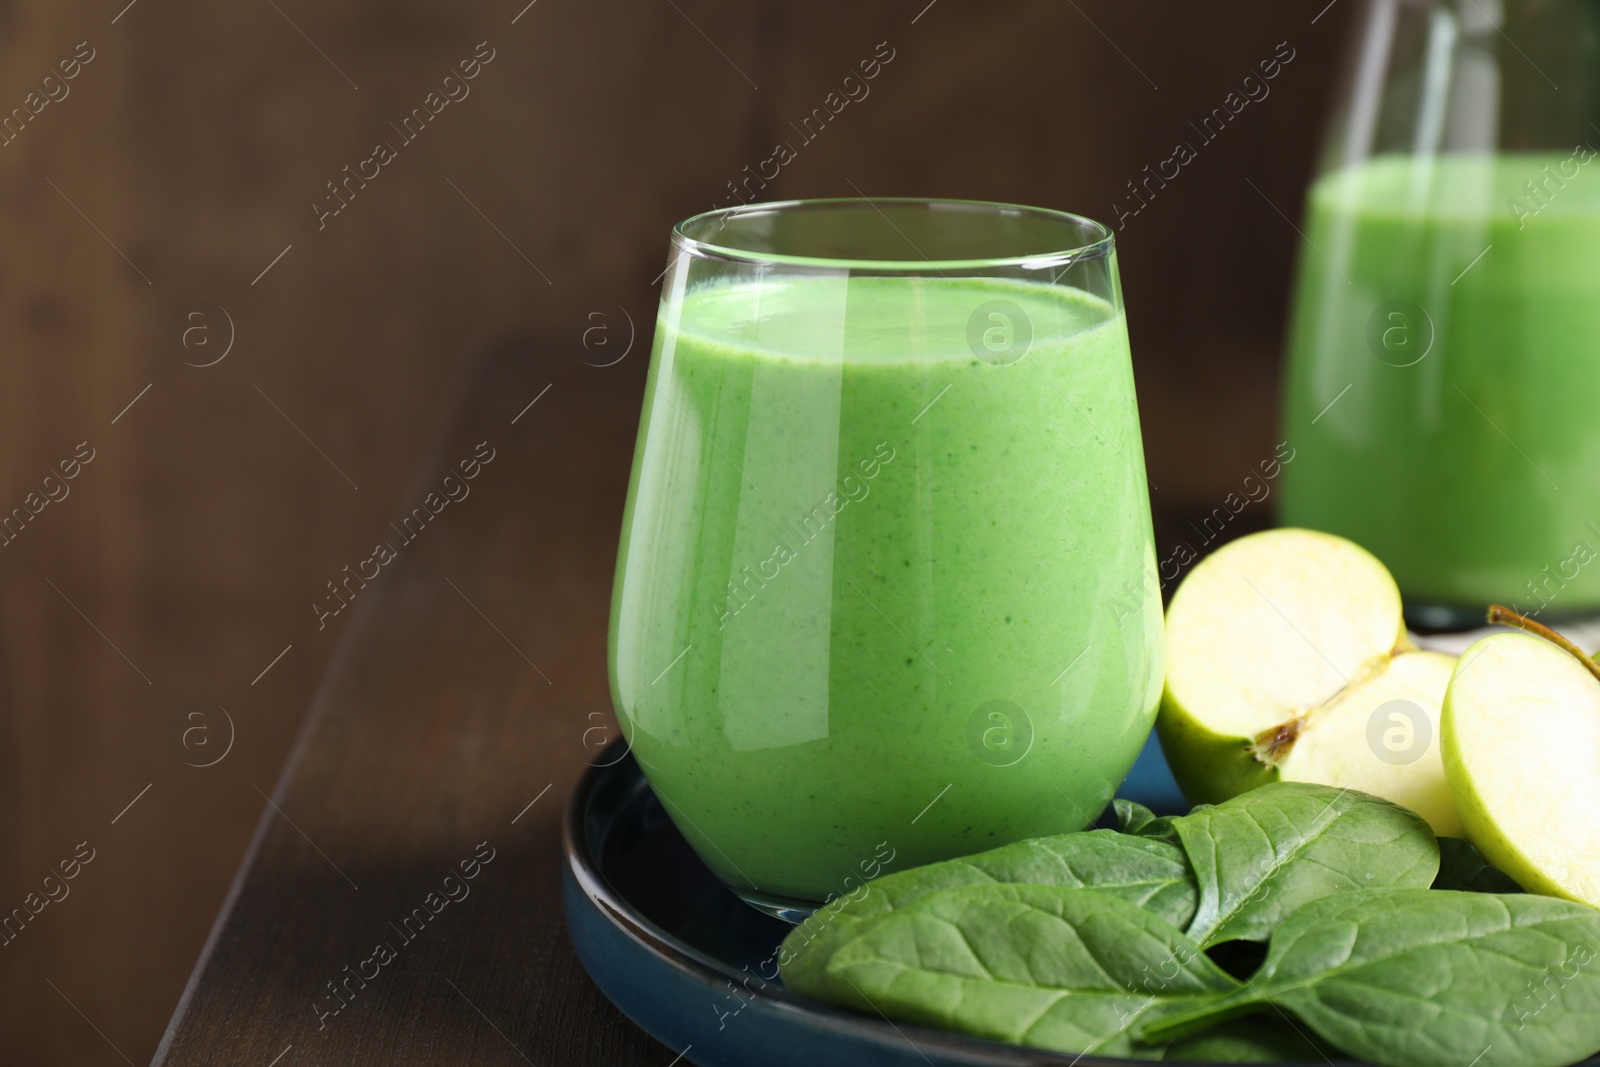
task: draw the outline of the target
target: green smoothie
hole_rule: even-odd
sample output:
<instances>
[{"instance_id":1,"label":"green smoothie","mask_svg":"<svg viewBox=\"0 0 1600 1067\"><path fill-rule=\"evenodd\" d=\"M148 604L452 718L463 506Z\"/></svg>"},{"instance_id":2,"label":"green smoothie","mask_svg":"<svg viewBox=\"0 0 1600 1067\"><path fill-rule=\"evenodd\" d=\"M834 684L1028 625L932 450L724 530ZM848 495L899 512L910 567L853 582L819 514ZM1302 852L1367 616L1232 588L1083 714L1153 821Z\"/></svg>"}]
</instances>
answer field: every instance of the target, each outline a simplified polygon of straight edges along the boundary
<instances>
[{"instance_id":1,"label":"green smoothie","mask_svg":"<svg viewBox=\"0 0 1600 1067\"><path fill-rule=\"evenodd\" d=\"M880 872L1082 827L1103 808L1136 756L1153 720L1162 682L1161 610L1125 321L1108 303L1078 290L1024 281L821 275L704 284L665 306L628 499L612 613L612 689L627 738L673 821L722 879L751 898L818 902ZM972 323L1032 335L1020 359L974 346Z\"/></svg>"},{"instance_id":2,"label":"green smoothie","mask_svg":"<svg viewBox=\"0 0 1600 1067\"><path fill-rule=\"evenodd\" d=\"M1286 412L1287 436L1297 455L1284 472L1281 520L1345 535L1375 552L1393 571L1409 604L1481 609L1488 602L1516 603L1520 610L1565 613L1600 607L1600 476L1600 165L1586 146L1569 155L1385 157L1326 176L1313 187L1295 308Z\"/></svg>"}]
</instances>

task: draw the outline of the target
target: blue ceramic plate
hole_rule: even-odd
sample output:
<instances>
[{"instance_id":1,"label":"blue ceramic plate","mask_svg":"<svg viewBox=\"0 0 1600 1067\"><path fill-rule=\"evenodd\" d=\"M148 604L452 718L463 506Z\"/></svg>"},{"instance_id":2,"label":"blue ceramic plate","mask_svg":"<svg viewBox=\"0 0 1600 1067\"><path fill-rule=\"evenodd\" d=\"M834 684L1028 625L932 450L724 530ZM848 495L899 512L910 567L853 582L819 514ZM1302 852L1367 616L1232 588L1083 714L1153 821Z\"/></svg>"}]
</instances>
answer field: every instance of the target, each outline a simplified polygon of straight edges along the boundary
<instances>
[{"instance_id":1,"label":"blue ceramic plate","mask_svg":"<svg viewBox=\"0 0 1600 1067\"><path fill-rule=\"evenodd\" d=\"M565 827L564 899L569 933L580 959L600 989L639 1026L697 1067L796 1067L821 1064L837 1067L1125 1067L1149 1061L1064 1055L1006 1045L861 1014L790 993L770 979L776 947L791 927L750 908L723 887L678 834L629 755L612 748L580 782L568 808ZM1186 808L1157 745L1150 741L1120 793L1165 815Z\"/></svg>"}]
</instances>

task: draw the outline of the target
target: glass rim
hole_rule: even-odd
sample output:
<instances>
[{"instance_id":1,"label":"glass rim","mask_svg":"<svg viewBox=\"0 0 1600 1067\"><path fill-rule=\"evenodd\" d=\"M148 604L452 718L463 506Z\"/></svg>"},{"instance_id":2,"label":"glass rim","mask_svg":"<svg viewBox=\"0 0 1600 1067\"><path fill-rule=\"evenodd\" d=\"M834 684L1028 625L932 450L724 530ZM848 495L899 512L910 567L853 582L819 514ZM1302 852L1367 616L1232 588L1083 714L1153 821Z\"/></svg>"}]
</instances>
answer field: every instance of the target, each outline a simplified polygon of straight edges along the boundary
<instances>
[{"instance_id":1,"label":"glass rim","mask_svg":"<svg viewBox=\"0 0 1600 1067\"><path fill-rule=\"evenodd\" d=\"M862 270L907 272L1020 267L1028 270L1061 267L1109 253L1115 246L1115 234L1107 225L1089 217L1062 210L1002 202L953 198L859 196L830 198L804 198L733 205L702 212L679 221L672 227L671 242L676 251L690 256L733 263L768 264L838 270ZM750 250L692 236L688 230L718 221L718 232L730 221L749 215L774 214L825 206L869 207L878 211L881 204L988 211L997 216L1021 215L1073 226L1092 236L1092 240L1056 250L1018 255L961 259L917 260L815 256Z\"/></svg>"}]
</instances>

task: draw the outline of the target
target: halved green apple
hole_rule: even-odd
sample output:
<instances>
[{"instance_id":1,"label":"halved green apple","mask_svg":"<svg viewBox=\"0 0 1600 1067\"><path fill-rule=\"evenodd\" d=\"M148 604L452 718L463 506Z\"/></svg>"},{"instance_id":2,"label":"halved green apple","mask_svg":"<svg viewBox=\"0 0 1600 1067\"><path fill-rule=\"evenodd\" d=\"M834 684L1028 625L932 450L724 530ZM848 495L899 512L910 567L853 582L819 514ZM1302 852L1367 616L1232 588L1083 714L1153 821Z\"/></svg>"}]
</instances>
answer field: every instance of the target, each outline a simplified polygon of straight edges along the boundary
<instances>
[{"instance_id":1,"label":"halved green apple","mask_svg":"<svg viewBox=\"0 0 1600 1067\"><path fill-rule=\"evenodd\" d=\"M1308 530L1277 529L1239 538L1200 562L1177 590L1167 612L1167 677L1157 728L1164 752L1185 795L1193 803L1215 803L1274 780L1304 781L1356 789L1392 800L1419 813L1442 835L1460 836L1462 830L1440 756L1439 712L1455 658L1417 649L1405 634L1399 590L1383 564L1346 538Z\"/></svg>"},{"instance_id":2,"label":"halved green apple","mask_svg":"<svg viewBox=\"0 0 1600 1067\"><path fill-rule=\"evenodd\" d=\"M1445 771L1455 789L1466 834L1485 858L1529 891L1574 899L1600 908L1600 783L1600 672L1593 660L1555 634L1500 633L1480 639L1461 655L1443 705L1442 734ZM1494 619L1520 625L1530 622L1507 612Z\"/></svg>"}]
</instances>

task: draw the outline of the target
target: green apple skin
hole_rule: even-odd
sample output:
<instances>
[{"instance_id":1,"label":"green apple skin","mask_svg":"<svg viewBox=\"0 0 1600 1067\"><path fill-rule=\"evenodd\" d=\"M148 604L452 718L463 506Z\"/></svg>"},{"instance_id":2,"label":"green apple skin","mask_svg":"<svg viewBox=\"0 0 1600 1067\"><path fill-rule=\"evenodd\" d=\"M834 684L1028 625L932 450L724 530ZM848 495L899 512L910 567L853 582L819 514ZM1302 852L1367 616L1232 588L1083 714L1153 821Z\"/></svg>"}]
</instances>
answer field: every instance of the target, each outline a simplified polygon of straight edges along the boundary
<instances>
[{"instance_id":1,"label":"green apple skin","mask_svg":"<svg viewBox=\"0 0 1600 1067\"><path fill-rule=\"evenodd\" d=\"M1247 535L1219 549L1195 568L1174 594L1167 610L1168 672L1155 729L1179 788L1191 803L1219 803L1262 785L1283 780L1282 769L1257 757L1256 736L1337 695L1338 683L1360 676L1368 664L1416 649L1404 628L1400 591L1381 562L1352 541L1318 531L1282 528ZM1192 635L1191 657L1204 655L1199 646L1216 643L1212 659L1231 686L1208 683L1200 689L1191 670L1185 686L1174 687L1186 646L1182 634ZM1250 712L1247 727L1215 728L1218 710L1239 707L1250 695L1269 692L1278 698L1273 707ZM1282 615L1271 592L1276 581L1289 582L1294 571L1294 585L1303 591L1295 625ZM1334 672L1315 684L1297 686L1279 680L1289 673L1322 671L1324 663ZM1275 647L1254 647L1262 620L1247 620L1253 609L1277 631ZM1242 604L1218 588L1217 574L1235 574L1240 581ZM1337 668L1318 650L1322 645L1336 650ZM1321 625L1329 637L1312 640L1305 633ZM1296 655L1311 666L1287 667ZM1342 632L1349 639L1341 646L1334 638ZM1201 694L1207 699L1203 707L1192 703ZM1185 689L1191 702L1187 707L1179 691Z\"/></svg>"},{"instance_id":2,"label":"green apple skin","mask_svg":"<svg viewBox=\"0 0 1600 1067\"><path fill-rule=\"evenodd\" d=\"M1263 763L1253 755L1253 739L1219 734L1208 729L1179 706L1169 688L1164 688L1156 730L1164 755L1185 798L1192 804L1217 804L1260 786L1278 781L1280 776L1278 769Z\"/></svg>"},{"instance_id":3,"label":"green apple skin","mask_svg":"<svg viewBox=\"0 0 1600 1067\"><path fill-rule=\"evenodd\" d=\"M1600 684L1571 654L1530 633L1495 633L1478 641L1461 655L1443 703L1440 727L1443 763L1468 839L1489 862L1529 892L1565 898L1600 907L1600 845L1595 828L1593 797L1600 774L1600 752L1593 743L1600 732ZM1518 764L1510 775L1484 765L1499 755ZM1551 714L1574 716L1567 723L1550 723ZM1485 736L1486 725L1502 733L1503 740ZM1518 747L1527 743L1527 759L1518 760ZM1566 768L1552 769L1550 761L1569 763ZM1545 725L1541 729L1529 721L1536 716Z\"/></svg>"},{"instance_id":4,"label":"green apple skin","mask_svg":"<svg viewBox=\"0 0 1600 1067\"><path fill-rule=\"evenodd\" d=\"M1573 899L1577 899L1552 880L1542 875L1527 857L1517 849L1472 800L1464 798L1458 801L1458 808L1468 841L1476 848L1487 863L1504 873L1529 893ZM1465 773L1460 767L1459 754L1453 758L1447 746L1444 755L1448 776L1457 781L1465 780Z\"/></svg>"},{"instance_id":5,"label":"green apple skin","mask_svg":"<svg viewBox=\"0 0 1600 1067\"><path fill-rule=\"evenodd\" d=\"M1303 558L1316 553L1335 561L1342 574L1363 574L1361 583L1368 592L1354 627L1366 615L1381 629L1369 631L1366 653L1375 656L1413 648L1400 612L1400 589L1380 560L1352 541L1320 531L1279 528L1241 536L1202 560L1176 590L1166 611L1168 626L1168 672L1155 728L1173 775L1189 803L1217 803L1281 779L1277 768L1256 758L1254 733L1217 733L1182 703L1173 691L1174 655L1173 621L1184 609L1183 598L1196 596L1194 577L1204 569L1218 568L1228 558L1274 545ZM1259 718L1255 728L1266 729L1293 715L1293 707L1283 707L1282 718ZM1291 704L1306 708L1332 693L1304 694ZM1253 660L1270 671L1277 656L1266 652ZM1293 635L1289 651L1305 651L1302 635ZM1360 659L1341 665L1346 674L1357 672ZM1282 557L1274 557L1268 566L1282 566ZM1228 621L1219 616L1218 626ZM1333 587L1322 591L1334 595Z\"/></svg>"},{"instance_id":6,"label":"green apple skin","mask_svg":"<svg viewBox=\"0 0 1600 1067\"><path fill-rule=\"evenodd\" d=\"M1168 686L1164 688L1155 730L1169 766L1184 796L1193 804L1217 804L1265 784L1282 780L1280 768L1263 762L1256 756L1254 738L1221 734L1207 728L1181 707ZM1397 649L1415 649L1403 633Z\"/></svg>"}]
</instances>

